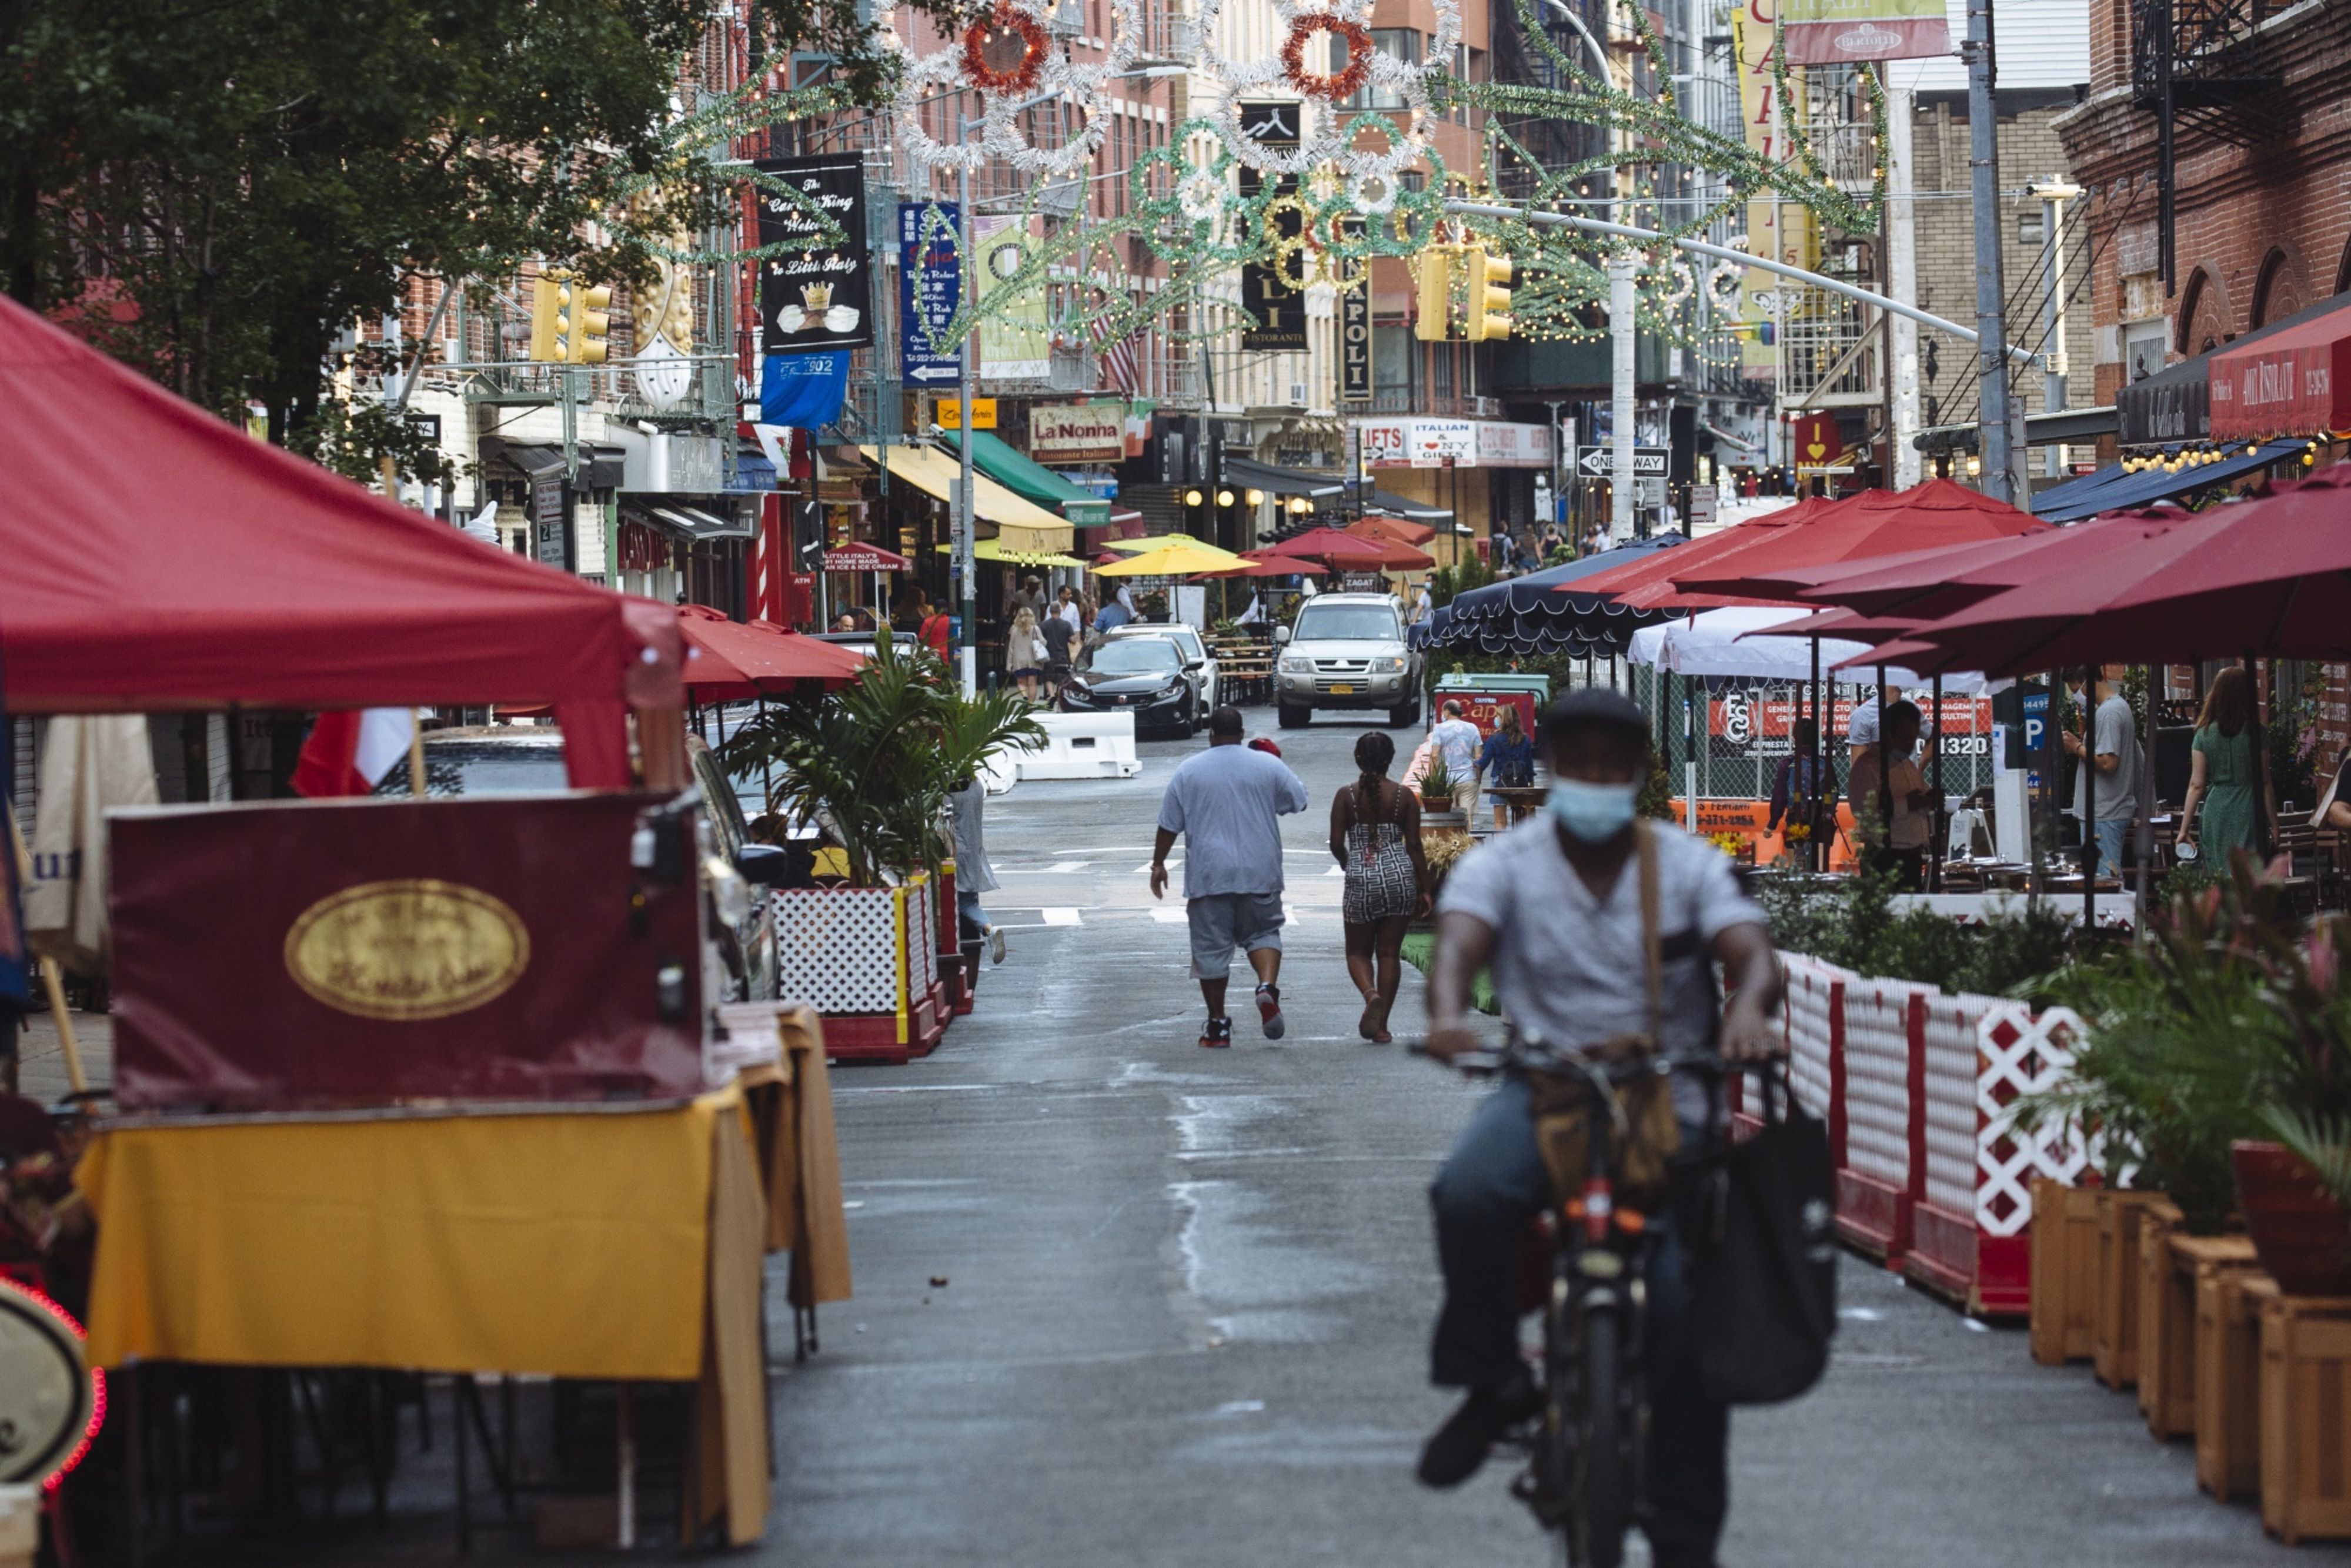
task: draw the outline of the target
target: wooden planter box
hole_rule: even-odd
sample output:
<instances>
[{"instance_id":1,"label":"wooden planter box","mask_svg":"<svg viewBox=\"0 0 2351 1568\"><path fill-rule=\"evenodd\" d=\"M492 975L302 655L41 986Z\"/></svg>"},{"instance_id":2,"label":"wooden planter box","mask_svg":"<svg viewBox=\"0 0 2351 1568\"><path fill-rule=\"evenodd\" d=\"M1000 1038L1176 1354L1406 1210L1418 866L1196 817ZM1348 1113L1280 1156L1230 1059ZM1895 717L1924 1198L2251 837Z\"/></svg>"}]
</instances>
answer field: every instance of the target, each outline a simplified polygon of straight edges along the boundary
<instances>
[{"instance_id":1,"label":"wooden planter box","mask_svg":"<svg viewBox=\"0 0 2351 1568\"><path fill-rule=\"evenodd\" d=\"M2262 1524L2290 1545L2308 1537L2351 1538L2351 1300L2278 1295L2264 1300L2262 1310L2261 1431L2261 1483Z\"/></svg>"},{"instance_id":2,"label":"wooden planter box","mask_svg":"<svg viewBox=\"0 0 2351 1568\"><path fill-rule=\"evenodd\" d=\"M833 1061L901 1063L934 1050L946 1026L945 990L938 966L935 901L927 873L917 873L897 887L779 890L774 894L780 996L813 1008L821 1015L828 1054Z\"/></svg>"},{"instance_id":3,"label":"wooden planter box","mask_svg":"<svg viewBox=\"0 0 2351 1568\"><path fill-rule=\"evenodd\" d=\"M2259 1492L2260 1485L2261 1311L2263 1301L2279 1294L2273 1282L2253 1269L2199 1274L2197 1286L2196 1409L2197 1476L2200 1488L2224 1502Z\"/></svg>"},{"instance_id":4,"label":"wooden planter box","mask_svg":"<svg viewBox=\"0 0 2351 1568\"><path fill-rule=\"evenodd\" d=\"M2034 1361L2052 1365L2089 1358L2094 1352L2097 1314L2099 1255L2097 1209L2098 1189L2073 1188L2051 1178L2038 1178L2032 1183L2032 1218L2030 1237L2030 1345Z\"/></svg>"},{"instance_id":5,"label":"wooden planter box","mask_svg":"<svg viewBox=\"0 0 2351 1568\"><path fill-rule=\"evenodd\" d=\"M2093 1350L2094 1371L2099 1381L2117 1390L2134 1386L2138 1377L2140 1269L2138 1252L2140 1212L2152 1206L2171 1207L2164 1195L2106 1189L2098 1194L2098 1296Z\"/></svg>"},{"instance_id":6,"label":"wooden planter box","mask_svg":"<svg viewBox=\"0 0 2351 1568\"><path fill-rule=\"evenodd\" d=\"M2202 1282L2258 1267L2251 1241L2242 1236L2193 1237L2175 1229L2158 1213L2147 1213L2141 1219L2142 1275L2139 1402L2153 1436L2165 1439L2196 1434L2201 1389L2199 1374L2199 1291Z\"/></svg>"}]
</instances>

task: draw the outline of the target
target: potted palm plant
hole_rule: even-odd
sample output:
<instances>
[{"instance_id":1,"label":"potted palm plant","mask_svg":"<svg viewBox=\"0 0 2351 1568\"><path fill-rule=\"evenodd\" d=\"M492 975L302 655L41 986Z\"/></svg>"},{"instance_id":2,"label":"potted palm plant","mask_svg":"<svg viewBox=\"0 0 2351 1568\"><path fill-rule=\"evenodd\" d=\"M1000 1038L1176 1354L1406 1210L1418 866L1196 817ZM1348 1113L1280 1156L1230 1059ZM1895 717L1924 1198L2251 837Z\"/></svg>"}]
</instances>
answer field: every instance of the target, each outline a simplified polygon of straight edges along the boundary
<instances>
[{"instance_id":1,"label":"potted palm plant","mask_svg":"<svg viewBox=\"0 0 2351 1568\"><path fill-rule=\"evenodd\" d=\"M1424 812L1452 812L1455 808L1454 795L1455 782L1445 758L1440 754L1432 757L1417 786Z\"/></svg>"},{"instance_id":2,"label":"potted palm plant","mask_svg":"<svg viewBox=\"0 0 2351 1568\"><path fill-rule=\"evenodd\" d=\"M785 994L815 1007L827 1019L827 1046L836 1057L900 1061L927 1051L946 1025L939 956L952 911L941 909L937 891L954 852L946 813L949 794L999 749L1034 745L1043 734L1022 698L1009 691L963 696L942 663L914 643L883 633L857 681L831 695L778 705L734 736L721 755L738 774L766 766L779 778L775 802L787 816L813 823L839 847L849 875L843 887L783 890L776 893L779 982Z\"/></svg>"}]
</instances>

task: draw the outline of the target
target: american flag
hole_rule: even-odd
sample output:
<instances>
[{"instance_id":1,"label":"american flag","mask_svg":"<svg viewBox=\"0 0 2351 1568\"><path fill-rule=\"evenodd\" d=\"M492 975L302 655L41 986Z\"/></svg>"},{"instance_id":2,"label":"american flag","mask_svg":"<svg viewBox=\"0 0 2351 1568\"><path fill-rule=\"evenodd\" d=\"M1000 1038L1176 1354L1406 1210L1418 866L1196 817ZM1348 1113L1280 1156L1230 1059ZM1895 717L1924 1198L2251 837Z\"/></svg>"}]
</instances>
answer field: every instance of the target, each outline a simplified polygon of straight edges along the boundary
<instances>
[{"instance_id":1,"label":"american flag","mask_svg":"<svg viewBox=\"0 0 2351 1568\"><path fill-rule=\"evenodd\" d=\"M1140 376L1136 342L1140 329L1131 329L1123 336L1114 336L1113 316L1108 313L1096 317L1088 327L1101 362L1103 377L1110 389L1132 395L1140 390ZM1098 297L1097 305L1108 303L1106 298Z\"/></svg>"}]
</instances>

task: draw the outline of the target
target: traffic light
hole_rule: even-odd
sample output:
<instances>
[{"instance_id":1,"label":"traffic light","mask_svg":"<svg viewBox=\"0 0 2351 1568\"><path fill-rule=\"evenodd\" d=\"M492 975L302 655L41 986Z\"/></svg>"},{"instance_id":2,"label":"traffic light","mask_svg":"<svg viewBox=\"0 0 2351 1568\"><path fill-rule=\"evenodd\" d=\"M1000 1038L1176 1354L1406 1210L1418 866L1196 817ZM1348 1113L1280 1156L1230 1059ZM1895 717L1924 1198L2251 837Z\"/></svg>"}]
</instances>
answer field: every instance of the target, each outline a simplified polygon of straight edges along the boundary
<instances>
[{"instance_id":1,"label":"traffic light","mask_svg":"<svg viewBox=\"0 0 2351 1568\"><path fill-rule=\"evenodd\" d=\"M613 290L608 286L586 286L575 279L566 284L568 328L565 339L566 353L561 356L568 364L590 365L605 362L609 352L610 305Z\"/></svg>"},{"instance_id":2,"label":"traffic light","mask_svg":"<svg viewBox=\"0 0 2351 1568\"><path fill-rule=\"evenodd\" d=\"M531 358L538 361L577 364L602 363L608 356L610 287L587 287L575 275L551 271L541 273L533 288Z\"/></svg>"},{"instance_id":3,"label":"traffic light","mask_svg":"<svg viewBox=\"0 0 2351 1568\"><path fill-rule=\"evenodd\" d=\"M1435 244L1413 259L1417 277L1417 313L1415 330L1416 338L1427 341L1443 341L1449 336L1454 256L1452 247Z\"/></svg>"},{"instance_id":4,"label":"traffic light","mask_svg":"<svg viewBox=\"0 0 2351 1568\"><path fill-rule=\"evenodd\" d=\"M1509 338L1511 329L1510 318L1512 263L1507 256L1489 254L1483 247L1472 246L1468 252L1465 321L1467 338L1473 342Z\"/></svg>"}]
</instances>

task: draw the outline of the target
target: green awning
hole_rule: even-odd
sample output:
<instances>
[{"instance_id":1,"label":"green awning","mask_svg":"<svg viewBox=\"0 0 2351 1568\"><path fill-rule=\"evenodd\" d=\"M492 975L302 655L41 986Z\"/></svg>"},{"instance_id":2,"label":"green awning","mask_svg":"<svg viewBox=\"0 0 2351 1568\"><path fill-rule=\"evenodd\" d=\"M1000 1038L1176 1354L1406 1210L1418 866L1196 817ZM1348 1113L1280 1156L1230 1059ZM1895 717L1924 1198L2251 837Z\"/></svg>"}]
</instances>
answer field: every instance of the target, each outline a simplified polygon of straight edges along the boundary
<instances>
[{"instance_id":1,"label":"green awning","mask_svg":"<svg viewBox=\"0 0 2351 1568\"><path fill-rule=\"evenodd\" d=\"M975 468L1018 495L1066 517L1075 528L1105 527L1111 522L1111 504L1027 456L986 430L977 432L971 456ZM959 450L960 431L943 431L937 437L952 450Z\"/></svg>"}]
</instances>

